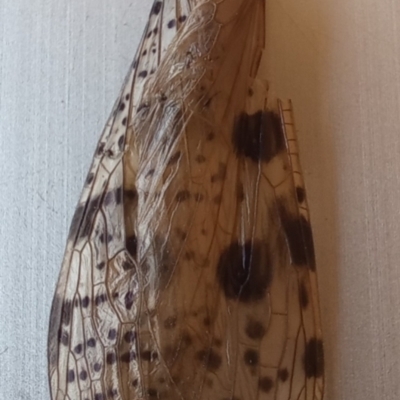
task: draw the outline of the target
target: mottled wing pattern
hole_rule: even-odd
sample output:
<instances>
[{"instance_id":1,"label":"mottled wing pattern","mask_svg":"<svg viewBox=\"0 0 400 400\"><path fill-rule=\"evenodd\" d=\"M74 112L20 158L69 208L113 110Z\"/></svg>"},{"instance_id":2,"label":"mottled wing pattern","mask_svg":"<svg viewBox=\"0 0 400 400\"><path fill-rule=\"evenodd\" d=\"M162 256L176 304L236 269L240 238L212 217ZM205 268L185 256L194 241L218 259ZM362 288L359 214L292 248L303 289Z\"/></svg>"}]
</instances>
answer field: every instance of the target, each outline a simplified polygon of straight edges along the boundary
<instances>
[{"instance_id":1,"label":"mottled wing pattern","mask_svg":"<svg viewBox=\"0 0 400 400\"><path fill-rule=\"evenodd\" d=\"M147 82L152 79L173 37L185 21L190 10L188 0L167 0L163 2L156 0L151 10L148 22L135 59L125 80L120 94L102 134L76 211L72 222L63 263L51 311L48 348L50 386L52 399L67 399L98 400L105 399L115 391L112 380L108 382L109 386L99 380L105 378L104 365L106 361L104 347L116 345L116 330L106 328L118 319L110 309L100 310L100 305L106 302L108 261L128 245L126 241L122 200L123 180L123 157L126 139L132 132L130 125L138 111L138 103ZM162 34L167 27L169 34Z\"/></svg>"},{"instance_id":2,"label":"mottled wing pattern","mask_svg":"<svg viewBox=\"0 0 400 400\"><path fill-rule=\"evenodd\" d=\"M267 97L267 84L255 78L263 48L264 32L264 0L190 1L183 13L178 6L174 19L160 11L167 3L155 2L152 14L163 15L162 34L181 25L174 35L166 36L171 43L152 74L152 61L138 61L137 70L144 80L142 85L134 84L134 105L125 122L115 123L121 105L112 119L115 129L104 147L104 155L92 183L91 195L78 212L63 267L53 307L50 337L50 376L54 399L114 399L319 400L323 397L323 358L313 244L308 211L298 156L291 106ZM119 141L118 129L124 134L121 147L110 146L110 141ZM152 48L142 44L139 51L145 58ZM152 37L155 28L150 26L144 37Z\"/></svg>"}]
</instances>

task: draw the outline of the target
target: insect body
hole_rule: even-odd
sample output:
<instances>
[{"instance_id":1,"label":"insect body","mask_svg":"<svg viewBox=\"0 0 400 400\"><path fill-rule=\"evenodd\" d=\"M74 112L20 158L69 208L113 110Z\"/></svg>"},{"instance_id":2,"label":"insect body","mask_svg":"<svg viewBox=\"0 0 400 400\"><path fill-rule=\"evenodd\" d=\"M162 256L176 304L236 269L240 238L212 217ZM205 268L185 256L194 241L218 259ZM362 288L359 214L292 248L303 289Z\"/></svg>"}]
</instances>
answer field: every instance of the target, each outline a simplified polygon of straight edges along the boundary
<instances>
[{"instance_id":1,"label":"insect body","mask_svg":"<svg viewBox=\"0 0 400 400\"><path fill-rule=\"evenodd\" d=\"M256 76L264 40L264 0L156 0L136 58L114 110L100 140L71 228L64 260L52 308L49 338L49 376L52 400L159 399L206 400L323 399L323 361L313 245L307 205L299 164L290 103L274 102L267 98L266 86Z\"/></svg>"}]
</instances>

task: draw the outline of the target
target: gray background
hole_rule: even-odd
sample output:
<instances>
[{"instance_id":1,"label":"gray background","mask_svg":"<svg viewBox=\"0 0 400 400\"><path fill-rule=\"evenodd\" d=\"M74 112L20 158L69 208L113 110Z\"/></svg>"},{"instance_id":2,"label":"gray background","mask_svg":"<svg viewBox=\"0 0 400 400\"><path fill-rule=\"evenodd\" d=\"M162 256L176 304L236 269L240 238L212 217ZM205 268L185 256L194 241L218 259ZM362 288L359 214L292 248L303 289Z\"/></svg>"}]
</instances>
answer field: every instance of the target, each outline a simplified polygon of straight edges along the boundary
<instances>
[{"instance_id":1,"label":"gray background","mask_svg":"<svg viewBox=\"0 0 400 400\"><path fill-rule=\"evenodd\" d=\"M398 400L400 396L400 178L400 1L393 0L267 0L267 47L264 70L280 96L293 98L301 153L313 225L317 257L326 356L327 400ZM97 140L117 95L140 38L151 4L142 0L0 0L0 361L0 400L29 400L48 399L46 349L48 316L69 226Z\"/></svg>"}]
</instances>

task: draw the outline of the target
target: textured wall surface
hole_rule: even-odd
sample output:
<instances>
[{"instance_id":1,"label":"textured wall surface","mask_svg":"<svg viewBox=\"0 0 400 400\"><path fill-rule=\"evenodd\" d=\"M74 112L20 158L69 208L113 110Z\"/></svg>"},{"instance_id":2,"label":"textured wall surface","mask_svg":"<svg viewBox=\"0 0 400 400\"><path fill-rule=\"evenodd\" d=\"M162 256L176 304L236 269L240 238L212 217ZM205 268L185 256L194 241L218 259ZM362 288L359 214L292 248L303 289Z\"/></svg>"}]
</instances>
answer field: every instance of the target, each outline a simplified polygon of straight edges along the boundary
<instances>
[{"instance_id":1,"label":"textured wall surface","mask_svg":"<svg viewBox=\"0 0 400 400\"><path fill-rule=\"evenodd\" d=\"M316 246L326 358L327 400L396 400L400 398L400 68L400 1L394 0L269 0L267 7L267 49L264 61L266 74L280 96L293 100ZM149 0L0 0L0 242L0 400L29 400L48 399L46 350L48 317L70 223L96 143L136 49L151 5Z\"/></svg>"}]
</instances>

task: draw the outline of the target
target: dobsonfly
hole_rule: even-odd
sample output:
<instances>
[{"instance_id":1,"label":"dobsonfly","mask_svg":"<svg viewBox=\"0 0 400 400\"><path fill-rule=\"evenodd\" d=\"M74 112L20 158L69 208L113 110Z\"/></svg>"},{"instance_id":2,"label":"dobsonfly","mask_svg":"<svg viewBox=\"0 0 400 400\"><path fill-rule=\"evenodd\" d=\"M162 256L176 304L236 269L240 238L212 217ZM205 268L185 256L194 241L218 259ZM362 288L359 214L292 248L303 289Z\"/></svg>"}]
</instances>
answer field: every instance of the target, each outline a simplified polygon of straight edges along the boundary
<instances>
[{"instance_id":1,"label":"dobsonfly","mask_svg":"<svg viewBox=\"0 0 400 400\"><path fill-rule=\"evenodd\" d=\"M98 145L72 224L51 312L48 349L50 387L52 400L160 399L183 400L322 400L324 391L324 362L313 242L290 102L283 102L268 96L267 84L257 76L264 45L265 25L265 0L156 0L134 61Z\"/></svg>"}]
</instances>

